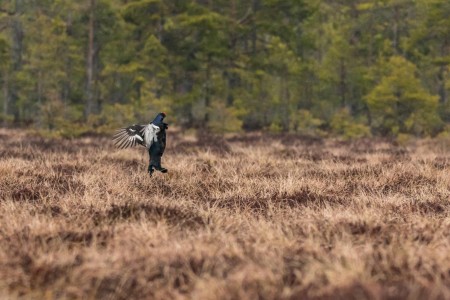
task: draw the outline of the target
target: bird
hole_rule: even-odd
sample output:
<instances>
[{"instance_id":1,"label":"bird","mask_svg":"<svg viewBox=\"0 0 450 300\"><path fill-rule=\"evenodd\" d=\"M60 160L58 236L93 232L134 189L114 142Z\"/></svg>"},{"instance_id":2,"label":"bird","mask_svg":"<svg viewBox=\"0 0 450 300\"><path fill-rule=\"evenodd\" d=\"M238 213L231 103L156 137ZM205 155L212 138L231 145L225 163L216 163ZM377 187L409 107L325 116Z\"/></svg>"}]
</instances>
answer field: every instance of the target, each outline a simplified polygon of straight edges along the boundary
<instances>
[{"instance_id":1,"label":"bird","mask_svg":"<svg viewBox=\"0 0 450 300\"><path fill-rule=\"evenodd\" d=\"M148 150L150 158L148 172L151 176L155 169L163 173L167 173L167 169L161 166L161 158L164 152L166 144L166 129L168 129L168 124L163 122L164 119L167 113L161 112L149 124L143 125L134 124L130 126L118 129L113 136L113 142L117 148L122 149L133 147L139 145L144 146Z\"/></svg>"}]
</instances>

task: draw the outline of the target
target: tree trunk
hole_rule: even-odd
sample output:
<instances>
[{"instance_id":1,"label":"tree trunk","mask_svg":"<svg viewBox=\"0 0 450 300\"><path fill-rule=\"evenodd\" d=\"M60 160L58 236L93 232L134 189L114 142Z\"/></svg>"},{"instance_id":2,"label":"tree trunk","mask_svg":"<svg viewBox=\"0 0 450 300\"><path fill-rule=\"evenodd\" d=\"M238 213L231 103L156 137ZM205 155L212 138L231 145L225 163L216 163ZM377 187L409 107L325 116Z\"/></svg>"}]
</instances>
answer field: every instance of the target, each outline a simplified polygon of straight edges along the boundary
<instances>
[{"instance_id":1,"label":"tree trunk","mask_svg":"<svg viewBox=\"0 0 450 300\"><path fill-rule=\"evenodd\" d=\"M90 0L89 27L89 36L87 56L87 73L86 96L86 102L85 113L87 118L93 111L94 107L94 79L95 57L95 10L96 0Z\"/></svg>"},{"instance_id":2,"label":"tree trunk","mask_svg":"<svg viewBox=\"0 0 450 300\"><path fill-rule=\"evenodd\" d=\"M12 22L12 42L13 40L12 46L13 66L13 70L17 70L21 69L22 63L23 41L24 35L22 25L20 19L19 21L19 16L15 16Z\"/></svg>"},{"instance_id":3,"label":"tree trunk","mask_svg":"<svg viewBox=\"0 0 450 300\"><path fill-rule=\"evenodd\" d=\"M3 85L3 110L4 118L3 123L5 127L7 124L8 107L9 103L9 81L8 72L6 71L4 72Z\"/></svg>"},{"instance_id":4,"label":"tree trunk","mask_svg":"<svg viewBox=\"0 0 450 300\"><path fill-rule=\"evenodd\" d=\"M340 62L340 87L341 105L344 109L345 108L347 104L346 93L347 95L347 86L346 77L347 73L344 59L341 59Z\"/></svg>"},{"instance_id":5,"label":"tree trunk","mask_svg":"<svg viewBox=\"0 0 450 300\"><path fill-rule=\"evenodd\" d=\"M209 111L210 107L211 87L210 88L211 82L210 78L211 76L211 57L209 54L208 57L205 77L206 75L205 86L205 91L204 89L205 95L205 107L206 111L204 117L204 122L203 126L205 129L210 119Z\"/></svg>"},{"instance_id":6,"label":"tree trunk","mask_svg":"<svg viewBox=\"0 0 450 300\"><path fill-rule=\"evenodd\" d=\"M446 104L448 100L447 89L446 90L447 74L447 65L441 65L439 69L438 77L439 83L439 91L440 101L442 104ZM446 38L443 43L440 51L441 57L446 57L448 52L447 50L448 48L449 40Z\"/></svg>"},{"instance_id":7,"label":"tree trunk","mask_svg":"<svg viewBox=\"0 0 450 300\"><path fill-rule=\"evenodd\" d=\"M393 48L396 54L400 53L399 52L399 39L400 41L399 32L400 13L400 9L399 6L396 5L394 8L394 15L393 34Z\"/></svg>"},{"instance_id":8,"label":"tree trunk","mask_svg":"<svg viewBox=\"0 0 450 300\"><path fill-rule=\"evenodd\" d=\"M232 106L234 101L234 97L233 92L236 84L236 75L230 71L233 69L233 62L235 55L236 42L237 38L236 39L235 32L236 28L234 26L232 31L231 29L229 40L229 47L231 56L228 60L228 64L227 68L223 73L227 83L226 102L227 106ZM236 7L236 0L230 0L230 14L234 24L234 22L238 22L237 18Z\"/></svg>"},{"instance_id":9,"label":"tree trunk","mask_svg":"<svg viewBox=\"0 0 450 300\"><path fill-rule=\"evenodd\" d=\"M289 131L290 117L290 94L288 80L288 74L284 74L282 75L281 76L281 121L282 129L285 133Z\"/></svg>"},{"instance_id":10,"label":"tree trunk","mask_svg":"<svg viewBox=\"0 0 450 300\"><path fill-rule=\"evenodd\" d=\"M438 77L439 79L439 89L440 103L445 104L447 103L448 99L448 97L446 87L446 83L447 79L446 74L446 66L441 66L439 69Z\"/></svg>"},{"instance_id":11,"label":"tree trunk","mask_svg":"<svg viewBox=\"0 0 450 300\"><path fill-rule=\"evenodd\" d=\"M23 62L22 58L23 52L23 44L24 34L21 20L20 19L20 14L22 11L22 1L16 0L15 1L14 13L11 21L12 39L12 77L14 74L22 69ZM18 93L16 89L16 85L13 80L8 88L8 94L9 100L8 105L8 109L13 111L15 121L19 121L20 117L20 113L19 112L21 109L15 105L17 101L18 97Z\"/></svg>"},{"instance_id":12,"label":"tree trunk","mask_svg":"<svg viewBox=\"0 0 450 300\"><path fill-rule=\"evenodd\" d=\"M66 113L67 105L69 102L69 98L71 93L72 73L72 63L69 55L66 55L64 59L64 63L65 69L64 68L65 75L65 79L62 86L61 96L63 103L64 108L64 112ZM71 36L72 34L72 12L68 12L66 22L66 32L67 36Z\"/></svg>"},{"instance_id":13,"label":"tree trunk","mask_svg":"<svg viewBox=\"0 0 450 300\"><path fill-rule=\"evenodd\" d=\"M253 19L253 22L251 32L251 39L252 53L255 57L256 54L257 48L257 25L256 27L255 22ZM260 6L260 1L258 0L253 0L252 10L254 14L259 10Z\"/></svg>"},{"instance_id":14,"label":"tree trunk","mask_svg":"<svg viewBox=\"0 0 450 300\"><path fill-rule=\"evenodd\" d=\"M37 100L38 108L41 109L42 105L43 88L42 77L42 73L39 69L37 76L38 77L37 82ZM42 113L40 113L37 119L38 122L37 126L40 127L41 127L43 122L42 121L43 117Z\"/></svg>"}]
</instances>

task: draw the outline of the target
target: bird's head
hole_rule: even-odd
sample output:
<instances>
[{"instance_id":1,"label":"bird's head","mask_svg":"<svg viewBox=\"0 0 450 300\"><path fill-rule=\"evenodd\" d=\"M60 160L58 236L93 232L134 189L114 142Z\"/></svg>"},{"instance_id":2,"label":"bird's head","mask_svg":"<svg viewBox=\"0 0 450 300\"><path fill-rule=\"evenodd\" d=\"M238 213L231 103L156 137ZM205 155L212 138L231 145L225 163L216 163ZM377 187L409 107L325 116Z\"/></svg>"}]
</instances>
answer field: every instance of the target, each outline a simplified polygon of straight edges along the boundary
<instances>
[{"instance_id":1,"label":"bird's head","mask_svg":"<svg viewBox=\"0 0 450 300\"><path fill-rule=\"evenodd\" d=\"M158 125L158 126L163 124L163 121L166 116L167 115L163 112L162 112L158 114L152 122L153 124Z\"/></svg>"}]
</instances>

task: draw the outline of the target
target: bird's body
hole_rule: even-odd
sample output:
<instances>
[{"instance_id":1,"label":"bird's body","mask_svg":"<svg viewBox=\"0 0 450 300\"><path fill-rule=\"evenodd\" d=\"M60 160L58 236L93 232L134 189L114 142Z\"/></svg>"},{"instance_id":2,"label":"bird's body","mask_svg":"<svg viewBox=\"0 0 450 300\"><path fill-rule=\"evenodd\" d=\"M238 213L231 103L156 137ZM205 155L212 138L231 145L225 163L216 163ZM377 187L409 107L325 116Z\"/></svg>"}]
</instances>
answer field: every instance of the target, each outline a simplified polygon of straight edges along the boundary
<instances>
[{"instance_id":1,"label":"bird's body","mask_svg":"<svg viewBox=\"0 0 450 300\"><path fill-rule=\"evenodd\" d=\"M146 147L149 152L150 160L148 171L151 175L155 169L164 173L168 171L161 166L161 158L165 149L166 141L166 135L165 131L168 127L166 123L162 123L166 113L159 113L152 122L146 125L136 125L136 124L117 130L113 138L114 143L119 149L123 149L140 145Z\"/></svg>"}]
</instances>

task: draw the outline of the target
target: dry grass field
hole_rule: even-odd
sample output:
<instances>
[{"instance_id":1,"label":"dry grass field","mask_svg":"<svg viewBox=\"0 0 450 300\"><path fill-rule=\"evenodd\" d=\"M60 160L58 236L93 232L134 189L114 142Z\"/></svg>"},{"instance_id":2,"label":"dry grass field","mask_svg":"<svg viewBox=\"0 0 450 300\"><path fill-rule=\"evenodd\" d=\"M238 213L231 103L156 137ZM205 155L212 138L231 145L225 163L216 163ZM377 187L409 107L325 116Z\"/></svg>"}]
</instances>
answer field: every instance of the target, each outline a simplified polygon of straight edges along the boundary
<instances>
[{"instance_id":1,"label":"dry grass field","mask_svg":"<svg viewBox=\"0 0 450 300\"><path fill-rule=\"evenodd\" d=\"M442 142L424 140L400 146L379 140L344 142L287 136L261 136L256 134L232 137L225 139L210 137L199 139L168 131L168 148L162 160L169 174L156 173L151 179L146 173L148 155L143 148L115 150L108 138L88 137L72 140L46 140L18 131L1 130L0 135L0 299L337 299L450 299L450 146Z\"/></svg>"}]
</instances>

